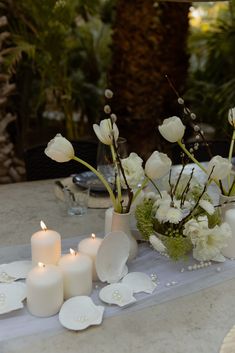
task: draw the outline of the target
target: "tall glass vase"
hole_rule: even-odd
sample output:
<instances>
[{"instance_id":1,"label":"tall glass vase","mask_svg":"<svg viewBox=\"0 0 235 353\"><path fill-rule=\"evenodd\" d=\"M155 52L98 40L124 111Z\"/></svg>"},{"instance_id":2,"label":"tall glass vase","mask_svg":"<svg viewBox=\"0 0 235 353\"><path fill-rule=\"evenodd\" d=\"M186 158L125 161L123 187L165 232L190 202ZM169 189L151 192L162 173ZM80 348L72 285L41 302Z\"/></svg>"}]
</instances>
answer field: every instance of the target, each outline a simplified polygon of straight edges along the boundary
<instances>
[{"instance_id":1,"label":"tall glass vase","mask_svg":"<svg viewBox=\"0 0 235 353\"><path fill-rule=\"evenodd\" d=\"M130 225L130 221L131 213L121 213L113 212L112 223L111 231L123 231L127 236L129 240L130 244L130 251L128 261L130 261L134 259L137 255L138 251L138 244L131 231Z\"/></svg>"},{"instance_id":2,"label":"tall glass vase","mask_svg":"<svg viewBox=\"0 0 235 353\"><path fill-rule=\"evenodd\" d=\"M230 258L235 258L235 207L235 196L228 196L220 195L221 214L222 222L226 222L230 225L232 233L232 237L228 239L227 243L227 247L223 248L221 252L225 257Z\"/></svg>"}]
</instances>

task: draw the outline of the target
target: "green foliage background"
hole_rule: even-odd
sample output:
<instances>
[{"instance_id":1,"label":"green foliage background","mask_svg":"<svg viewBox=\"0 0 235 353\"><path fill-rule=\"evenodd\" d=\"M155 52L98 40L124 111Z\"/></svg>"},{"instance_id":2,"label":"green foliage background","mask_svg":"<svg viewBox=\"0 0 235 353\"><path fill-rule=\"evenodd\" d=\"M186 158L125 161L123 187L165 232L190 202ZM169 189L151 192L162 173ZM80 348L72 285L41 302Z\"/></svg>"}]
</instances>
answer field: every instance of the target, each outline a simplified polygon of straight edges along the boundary
<instances>
[{"instance_id":1,"label":"green foliage background","mask_svg":"<svg viewBox=\"0 0 235 353\"><path fill-rule=\"evenodd\" d=\"M227 135L227 116L229 108L235 106L235 65L234 61L235 55L235 1L233 0L231 2L197 5L207 11L207 15L198 26L191 27L191 34L188 41L189 45L188 47L191 57L191 63L188 81L188 87L185 96L193 110L201 121L211 124L216 128L217 136ZM196 2L193 6L197 7Z\"/></svg>"}]
</instances>

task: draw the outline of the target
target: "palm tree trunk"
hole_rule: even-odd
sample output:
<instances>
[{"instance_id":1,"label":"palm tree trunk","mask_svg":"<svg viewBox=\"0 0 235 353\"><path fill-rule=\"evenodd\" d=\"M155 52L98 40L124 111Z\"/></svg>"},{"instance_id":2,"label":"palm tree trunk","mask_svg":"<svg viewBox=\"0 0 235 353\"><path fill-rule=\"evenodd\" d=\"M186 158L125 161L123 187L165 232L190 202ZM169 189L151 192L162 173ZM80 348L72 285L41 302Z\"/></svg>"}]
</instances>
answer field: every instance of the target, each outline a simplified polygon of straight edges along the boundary
<instances>
[{"instance_id":1,"label":"palm tree trunk","mask_svg":"<svg viewBox=\"0 0 235 353\"><path fill-rule=\"evenodd\" d=\"M183 92L188 65L188 56L186 52L186 45L188 30L188 19L189 3L177 3L157 2L153 0L118 0L116 8L116 17L113 35L113 60L109 78L111 87L115 93L113 104L113 109L119 118L118 122L122 135L127 138L131 148L146 158L155 148L161 148L160 138L157 137L157 125L162 118L167 117L171 114L177 114L176 100L165 78L166 74L171 77L180 92Z\"/></svg>"}]
</instances>

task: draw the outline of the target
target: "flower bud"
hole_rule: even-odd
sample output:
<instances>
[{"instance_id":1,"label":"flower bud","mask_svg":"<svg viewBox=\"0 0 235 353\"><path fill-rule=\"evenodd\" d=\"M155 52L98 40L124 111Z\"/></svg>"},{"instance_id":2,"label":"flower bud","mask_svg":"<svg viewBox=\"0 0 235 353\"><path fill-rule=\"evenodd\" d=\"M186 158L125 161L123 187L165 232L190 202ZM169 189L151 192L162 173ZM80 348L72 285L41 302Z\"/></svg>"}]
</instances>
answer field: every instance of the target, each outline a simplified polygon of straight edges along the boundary
<instances>
[{"instance_id":1,"label":"flower bud","mask_svg":"<svg viewBox=\"0 0 235 353\"><path fill-rule=\"evenodd\" d=\"M180 141L184 135L185 129L185 127L179 117L173 116L163 121L163 124L158 127L159 131L164 138L168 141L173 143L174 142Z\"/></svg>"},{"instance_id":2,"label":"flower bud","mask_svg":"<svg viewBox=\"0 0 235 353\"><path fill-rule=\"evenodd\" d=\"M112 145L113 144L113 140L117 141L119 135L119 131L117 126L114 122L113 124L110 119L103 119L100 123L100 125L97 124L93 124L93 128L96 135L100 141L104 144L108 145Z\"/></svg>"},{"instance_id":3,"label":"flower bud","mask_svg":"<svg viewBox=\"0 0 235 353\"><path fill-rule=\"evenodd\" d=\"M74 158L75 153L72 144L65 138L60 134L58 134L48 143L47 147L44 152L50 158L58 162L66 162Z\"/></svg>"},{"instance_id":4,"label":"flower bud","mask_svg":"<svg viewBox=\"0 0 235 353\"><path fill-rule=\"evenodd\" d=\"M229 108L228 116L228 120L231 125L235 128L235 107L230 109Z\"/></svg>"},{"instance_id":5,"label":"flower bud","mask_svg":"<svg viewBox=\"0 0 235 353\"><path fill-rule=\"evenodd\" d=\"M161 178L169 172L172 163L170 159L166 154L158 152L159 151L154 151L147 161L146 160L145 169L145 174L151 179Z\"/></svg>"},{"instance_id":6,"label":"flower bud","mask_svg":"<svg viewBox=\"0 0 235 353\"><path fill-rule=\"evenodd\" d=\"M113 97L113 93L110 89L106 89L104 95L105 93L105 97L108 99L111 99Z\"/></svg>"}]
</instances>

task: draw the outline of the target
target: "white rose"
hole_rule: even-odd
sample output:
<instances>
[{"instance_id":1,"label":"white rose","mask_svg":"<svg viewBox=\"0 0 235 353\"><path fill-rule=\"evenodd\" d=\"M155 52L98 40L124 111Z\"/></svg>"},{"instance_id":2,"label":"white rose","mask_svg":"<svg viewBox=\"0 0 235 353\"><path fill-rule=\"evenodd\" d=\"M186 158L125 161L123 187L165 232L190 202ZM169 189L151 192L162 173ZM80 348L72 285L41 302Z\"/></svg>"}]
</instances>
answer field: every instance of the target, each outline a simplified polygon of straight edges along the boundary
<instances>
[{"instance_id":1,"label":"white rose","mask_svg":"<svg viewBox=\"0 0 235 353\"><path fill-rule=\"evenodd\" d=\"M163 124L158 127L159 131L164 138L168 141L173 143L178 141L181 140L184 135L185 129L185 127L179 117L173 116L163 121Z\"/></svg>"},{"instance_id":2,"label":"white rose","mask_svg":"<svg viewBox=\"0 0 235 353\"><path fill-rule=\"evenodd\" d=\"M48 143L47 147L44 152L50 158L58 162L66 162L72 159L74 159L73 158L75 154L74 149L71 143L65 138L60 134L58 134Z\"/></svg>"},{"instance_id":3,"label":"white rose","mask_svg":"<svg viewBox=\"0 0 235 353\"><path fill-rule=\"evenodd\" d=\"M117 125L114 123L112 124L110 119L103 119L100 123L100 125L96 124L93 124L93 128L96 135L100 141L104 144L108 145L112 145L113 141L113 137L116 142L117 140L119 135L119 131Z\"/></svg>"},{"instance_id":4,"label":"white rose","mask_svg":"<svg viewBox=\"0 0 235 353\"><path fill-rule=\"evenodd\" d=\"M228 120L231 125L235 128L235 107L230 109L229 108L228 116Z\"/></svg>"},{"instance_id":5,"label":"white rose","mask_svg":"<svg viewBox=\"0 0 235 353\"><path fill-rule=\"evenodd\" d=\"M133 189L137 187L139 183L141 183L144 177L144 171L142 165L143 161L137 154L132 152L127 158L121 160L121 163L129 186ZM123 178L121 178L121 182L123 187L126 188L126 186Z\"/></svg>"},{"instance_id":6,"label":"white rose","mask_svg":"<svg viewBox=\"0 0 235 353\"><path fill-rule=\"evenodd\" d=\"M229 160L218 155L216 156L214 156L210 161L208 165L207 171L208 175L212 172L211 177L211 178L219 180L221 180L228 176L230 174L232 167L231 161L230 163ZM212 170L212 168L213 169L213 173Z\"/></svg>"},{"instance_id":7,"label":"white rose","mask_svg":"<svg viewBox=\"0 0 235 353\"><path fill-rule=\"evenodd\" d=\"M150 156L146 162L145 167L145 174L151 179L160 178L167 174L169 171L171 167L172 163L170 159L166 154L158 152L159 151L154 151L151 156Z\"/></svg>"}]
</instances>

